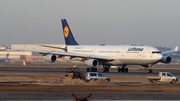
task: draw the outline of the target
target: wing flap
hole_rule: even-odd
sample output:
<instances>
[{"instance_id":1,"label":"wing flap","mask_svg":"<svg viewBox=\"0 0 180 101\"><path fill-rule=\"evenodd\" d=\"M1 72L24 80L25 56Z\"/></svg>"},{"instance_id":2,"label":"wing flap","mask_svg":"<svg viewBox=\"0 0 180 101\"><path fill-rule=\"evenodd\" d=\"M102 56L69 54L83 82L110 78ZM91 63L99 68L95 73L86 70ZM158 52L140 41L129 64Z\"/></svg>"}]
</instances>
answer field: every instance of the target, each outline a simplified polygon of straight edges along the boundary
<instances>
[{"instance_id":1,"label":"wing flap","mask_svg":"<svg viewBox=\"0 0 180 101\"><path fill-rule=\"evenodd\" d=\"M71 53L57 52L50 52L47 54L51 54L65 56L69 56L83 58L92 58L97 59L108 60L112 60L112 58L108 56L103 56L93 55L79 54Z\"/></svg>"}]
</instances>

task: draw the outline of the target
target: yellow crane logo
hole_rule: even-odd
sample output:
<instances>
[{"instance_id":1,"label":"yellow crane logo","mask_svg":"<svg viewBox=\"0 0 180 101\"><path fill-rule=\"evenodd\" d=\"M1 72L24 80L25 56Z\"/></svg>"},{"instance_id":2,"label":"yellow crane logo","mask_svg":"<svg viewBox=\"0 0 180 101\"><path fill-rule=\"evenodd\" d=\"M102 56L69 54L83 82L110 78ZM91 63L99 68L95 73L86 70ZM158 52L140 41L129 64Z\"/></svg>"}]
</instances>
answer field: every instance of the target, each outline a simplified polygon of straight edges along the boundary
<instances>
[{"instance_id":1,"label":"yellow crane logo","mask_svg":"<svg viewBox=\"0 0 180 101\"><path fill-rule=\"evenodd\" d=\"M65 38L67 38L69 34L69 29L66 25L64 28L64 34Z\"/></svg>"}]
</instances>

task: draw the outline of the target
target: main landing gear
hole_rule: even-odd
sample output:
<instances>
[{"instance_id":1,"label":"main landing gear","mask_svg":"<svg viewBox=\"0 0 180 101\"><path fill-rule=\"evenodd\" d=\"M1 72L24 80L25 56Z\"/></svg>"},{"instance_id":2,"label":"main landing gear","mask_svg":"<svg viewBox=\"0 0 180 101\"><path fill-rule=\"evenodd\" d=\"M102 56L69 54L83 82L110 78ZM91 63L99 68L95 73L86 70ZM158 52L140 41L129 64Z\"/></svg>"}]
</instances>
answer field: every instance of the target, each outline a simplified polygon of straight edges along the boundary
<instances>
[{"instance_id":1,"label":"main landing gear","mask_svg":"<svg viewBox=\"0 0 180 101\"><path fill-rule=\"evenodd\" d=\"M153 71L150 67L148 70L148 73L152 73Z\"/></svg>"},{"instance_id":2,"label":"main landing gear","mask_svg":"<svg viewBox=\"0 0 180 101\"><path fill-rule=\"evenodd\" d=\"M119 72L128 72L128 68L124 65L121 69L119 66L118 71Z\"/></svg>"},{"instance_id":3,"label":"main landing gear","mask_svg":"<svg viewBox=\"0 0 180 101\"><path fill-rule=\"evenodd\" d=\"M91 67L93 68L88 67L87 70L87 72L97 72L97 68L95 67Z\"/></svg>"},{"instance_id":4,"label":"main landing gear","mask_svg":"<svg viewBox=\"0 0 180 101\"><path fill-rule=\"evenodd\" d=\"M103 72L109 72L109 70L110 66L108 66L104 65L103 67L103 69L104 67Z\"/></svg>"},{"instance_id":5,"label":"main landing gear","mask_svg":"<svg viewBox=\"0 0 180 101\"><path fill-rule=\"evenodd\" d=\"M148 73L152 73L153 72L152 68L152 64L150 64L148 65L149 69L148 67Z\"/></svg>"}]
</instances>

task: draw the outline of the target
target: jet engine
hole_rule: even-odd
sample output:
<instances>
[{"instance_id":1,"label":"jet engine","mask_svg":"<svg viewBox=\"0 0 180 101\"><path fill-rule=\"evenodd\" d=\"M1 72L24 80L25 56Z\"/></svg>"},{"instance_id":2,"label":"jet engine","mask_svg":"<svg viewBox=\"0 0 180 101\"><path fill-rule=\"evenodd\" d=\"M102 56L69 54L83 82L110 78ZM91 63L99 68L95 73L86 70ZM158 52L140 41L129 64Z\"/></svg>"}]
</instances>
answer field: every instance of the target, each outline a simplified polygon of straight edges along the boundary
<instances>
[{"instance_id":1,"label":"jet engine","mask_svg":"<svg viewBox=\"0 0 180 101\"><path fill-rule=\"evenodd\" d=\"M171 57L167 56L163 56L163 57L160 62L165 63L170 63L171 61Z\"/></svg>"},{"instance_id":2,"label":"jet engine","mask_svg":"<svg viewBox=\"0 0 180 101\"><path fill-rule=\"evenodd\" d=\"M94 59L87 59L89 60L85 60L84 63L89 66L93 67L98 65L99 64L98 60Z\"/></svg>"},{"instance_id":3,"label":"jet engine","mask_svg":"<svg viewBox=\"0 0 180 101\"><path fill-rule=\"evenodd\" d=\"M56 60L56 55L46 55L45 57L44 55L44 60L48 62L55 62Z\"/></svg>"}]
</instances>

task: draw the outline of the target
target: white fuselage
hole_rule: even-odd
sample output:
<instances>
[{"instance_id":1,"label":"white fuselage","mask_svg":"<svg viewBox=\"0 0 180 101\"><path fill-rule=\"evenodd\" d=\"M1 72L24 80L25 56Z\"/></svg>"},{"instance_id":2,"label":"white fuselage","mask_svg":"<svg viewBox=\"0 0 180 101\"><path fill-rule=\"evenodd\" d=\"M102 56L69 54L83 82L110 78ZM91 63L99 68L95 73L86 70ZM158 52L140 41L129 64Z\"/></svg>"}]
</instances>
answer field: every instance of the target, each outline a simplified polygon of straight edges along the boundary
<instances>
[{"instance_id":1,"label":"white fuselage","mask_svg":"<svg viewBox=\"0 0 180 101\"><path fill-rule=\"evenodd\" d=\"M111 61L101 60L101 64L104 65L112 65L116 66L123 65L145 65L154 64L158 62L162 59L163 56L157 48L149 46L139 46L121 45L117 45L112 46L106 45L102 46L98 45L74 45L72 46L67 46L67 52L72 53L80 54L84 54L92 56L106 56L111 58L112 59Z\"/></svg>"},{"instance_id":2,"label":"white fuselage","mask_svg":"<svg viewBox=\"0 0 180 101\"><path fill-rule=\"evenodd\" d=\"M2 62L6 60L8 60L8 58L0 58L0 62Z\"/></svg>"}]
</instances>

